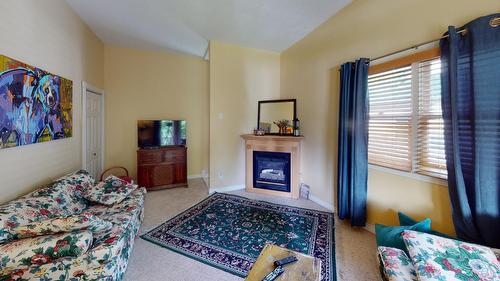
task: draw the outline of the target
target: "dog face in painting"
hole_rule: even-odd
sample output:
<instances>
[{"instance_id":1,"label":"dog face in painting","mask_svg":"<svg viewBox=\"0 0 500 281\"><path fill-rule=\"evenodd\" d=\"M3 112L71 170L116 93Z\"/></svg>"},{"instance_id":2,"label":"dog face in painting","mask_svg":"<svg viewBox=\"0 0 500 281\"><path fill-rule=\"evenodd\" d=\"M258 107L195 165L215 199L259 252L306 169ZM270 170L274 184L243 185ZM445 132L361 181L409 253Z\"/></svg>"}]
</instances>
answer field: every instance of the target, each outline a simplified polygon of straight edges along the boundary
<instances>
[{"instance_id":1,"label":"dog face in painting","mask_svg":"<svg viewBox=\"0 0 500 281\"><path fill-rule=\"evenodd\" d=\"M51 75L44 75L39 81L38 85L34 92L34 99L42 105L42 111L46 113L55 113L59 105L59 90L60 82L58 77Z\"/></svg>"},{"instance_id":2,"label":"dog face in painting","mask_svg":"<svg viewBox=\"0 0 500 281\"><path fill-rule=\"evenodd\" d=\"M0 73L0 131L1 142L5 143L15 141L17 145L23 145L37 142L42 135L50 135L51 139L55 139L60 138L63 134L63 127L61 123L60 108L60 79L56 76L41 72L25 68L17 68Z\"/></svg>"}]
</instances>

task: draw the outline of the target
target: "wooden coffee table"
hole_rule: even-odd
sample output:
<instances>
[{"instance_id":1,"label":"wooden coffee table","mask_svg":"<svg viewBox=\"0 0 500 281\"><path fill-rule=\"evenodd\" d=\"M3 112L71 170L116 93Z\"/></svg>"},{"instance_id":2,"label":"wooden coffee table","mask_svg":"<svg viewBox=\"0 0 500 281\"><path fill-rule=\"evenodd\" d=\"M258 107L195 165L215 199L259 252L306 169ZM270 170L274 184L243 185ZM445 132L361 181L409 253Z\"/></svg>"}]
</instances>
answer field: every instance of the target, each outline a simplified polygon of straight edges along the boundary
<instances>
[{"instance_id":1,"label":"wooden coffee table","mask_svg":"<svg viewBox=\"0 0 500 281\"><path fill-rule=\"evenodd\" d=\"M271 244L266 244L253 266L246 279L246 281L260 281L270 272L274 270L274 261L280 259L293 255L297 257L298 261L284 266L285 271L275 280L279 280L283 281L288 280L319 281L321 278L321 260L313 257Z\"/></svg>"}]
</instances>

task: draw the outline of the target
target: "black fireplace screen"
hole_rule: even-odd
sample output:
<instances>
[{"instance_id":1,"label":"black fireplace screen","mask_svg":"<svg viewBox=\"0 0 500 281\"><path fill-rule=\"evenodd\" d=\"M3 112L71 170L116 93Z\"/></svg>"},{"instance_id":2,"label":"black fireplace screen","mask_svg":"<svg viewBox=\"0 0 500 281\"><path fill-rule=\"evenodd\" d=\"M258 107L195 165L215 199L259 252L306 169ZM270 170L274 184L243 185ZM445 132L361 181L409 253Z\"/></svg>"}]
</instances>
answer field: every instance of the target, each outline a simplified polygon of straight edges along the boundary
<instances>
[{"instance_id":1,"label":"black fireplace screen","mask_svg":"<svg viewBox=\"0 0 500 281\"><path fill-rule=\"evenodd\" d=\"M255 188L259 188L286 192L290 192L290 173L291 165L290 154L291 153L258 151L253 151L253 183Z\"/></svg>"}]
</instances>

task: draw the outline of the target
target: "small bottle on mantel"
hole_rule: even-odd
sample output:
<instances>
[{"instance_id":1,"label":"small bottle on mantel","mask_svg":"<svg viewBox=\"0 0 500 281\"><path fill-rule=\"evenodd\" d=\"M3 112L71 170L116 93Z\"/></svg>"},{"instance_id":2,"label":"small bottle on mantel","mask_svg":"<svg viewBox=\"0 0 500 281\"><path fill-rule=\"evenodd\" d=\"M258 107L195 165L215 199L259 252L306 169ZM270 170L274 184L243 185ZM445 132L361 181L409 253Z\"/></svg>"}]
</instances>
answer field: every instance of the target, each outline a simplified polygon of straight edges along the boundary
<instances>
[{"instance_id":1,"label":"small bottle on mantel","mask_svg":"<svg viewBox=\"0 0 500 281\"><path fill-rule=\"evenodd\" d=\"M293 134L295 136L300 136L300 120L296 118L296 119L293 120L293 125L294 129Z\"/></svg>"}]
</instances>

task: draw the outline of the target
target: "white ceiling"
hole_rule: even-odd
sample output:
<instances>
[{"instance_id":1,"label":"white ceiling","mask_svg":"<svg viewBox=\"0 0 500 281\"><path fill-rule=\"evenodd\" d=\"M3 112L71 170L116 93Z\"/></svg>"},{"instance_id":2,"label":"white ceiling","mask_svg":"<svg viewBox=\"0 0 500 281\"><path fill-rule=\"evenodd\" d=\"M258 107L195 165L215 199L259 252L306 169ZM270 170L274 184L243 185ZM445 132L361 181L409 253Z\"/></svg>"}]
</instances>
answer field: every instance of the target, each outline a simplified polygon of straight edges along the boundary
<instances>
[{"instance_id":1,"label":"white ceiling","mask_svg":"<svg viewBox=\"0 0 500 281\"><path fill-rule=\"evenodd\" d=\"M142 49L169 49L203 57L207 49L209 39L237 45L275 51L280 52L288 48L348 4L352 0L66 0L70 5L90 27L102 41L109 44Z\"/></svg>"}]
</instances>

